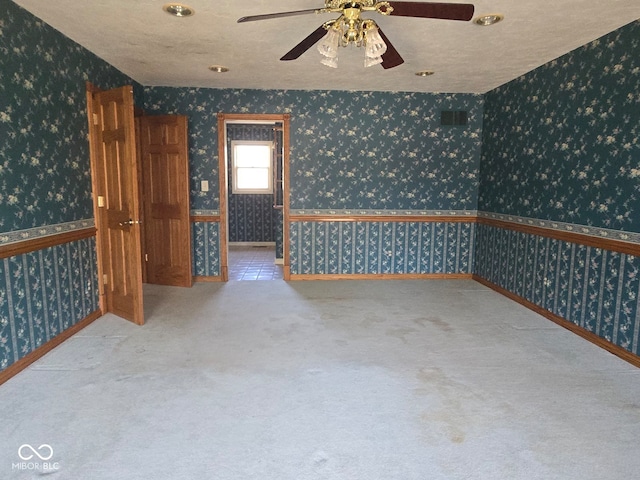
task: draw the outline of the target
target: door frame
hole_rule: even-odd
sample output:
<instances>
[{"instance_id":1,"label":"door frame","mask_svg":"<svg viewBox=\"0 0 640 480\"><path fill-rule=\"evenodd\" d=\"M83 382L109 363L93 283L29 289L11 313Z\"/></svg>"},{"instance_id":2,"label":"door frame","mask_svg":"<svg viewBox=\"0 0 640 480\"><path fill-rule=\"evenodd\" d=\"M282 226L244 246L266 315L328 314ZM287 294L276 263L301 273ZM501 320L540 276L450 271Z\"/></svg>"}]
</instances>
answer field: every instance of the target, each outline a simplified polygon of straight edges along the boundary
<instances>
[{"instance_id":1,"label":"door frame","mask_svg":"<svg viewBox=\"0 0 640 480\"><path fill-rule=\"evenodd\" d=\"M103 255L102 239L100 226L102 214L98 206L98 201L99 183L97 177L97 162L95 146L97 145L96 134L92 119L95 112L93 101L93 94L102 91L90 82L86 82L86 88L89 140L90 146L89 151L92 189L93 209L96 231L96 252L98 281L99 307L102 314L107 313L106 292L103 280L105 271Z\"/></svg>"},{"instance_id":2,"label":"door frame","mask_svg":"<svg viewBox=\"0 0 640 480\"><path fill-rule=\"evenodd\" d=\"M289 212L290 183L289 164L290 136L290 114L246 114L218 113L218 142L219 204L220 230L219 234L220 244L220 273L222 282L228 281L228 207L227 203L228 187L228 162L227 141L227 123L240 123L281 122L283 126L283 156L282 161L283 177L283 280L290 280L290 251L289 241L290 235Z\"/></svg>"}]
</instances>

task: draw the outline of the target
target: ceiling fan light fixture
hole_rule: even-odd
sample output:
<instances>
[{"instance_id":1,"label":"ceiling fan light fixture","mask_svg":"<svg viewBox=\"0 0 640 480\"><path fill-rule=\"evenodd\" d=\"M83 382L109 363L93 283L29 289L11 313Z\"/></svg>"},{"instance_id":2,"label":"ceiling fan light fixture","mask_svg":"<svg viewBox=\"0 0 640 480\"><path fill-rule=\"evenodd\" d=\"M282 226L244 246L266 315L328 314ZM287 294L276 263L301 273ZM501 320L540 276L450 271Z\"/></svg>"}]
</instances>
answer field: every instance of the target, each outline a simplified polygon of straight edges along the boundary
<instances>
[{"instance_id":1,"label":"ceiling fan light fixture","mask_svg":"<svg viewBox=\"0 0 640 480\"><path fill-rule=\"evenodd\" d=\"M339 44L341 37L340 31L333 27L329 28L326 34L322 39L320 43L317 48L319 52L323 57L332 58L337 57L338 53Z\"/></svg>"},{"instance_id":2,"label":"ceiling fan light fixture","mask_svg":"<svg viewBox=\"0 0 640 480\"><path fill-rule=\"evenodd\" d=\"M208 67L209 69L210 70L216 73L225 73L229 71L229 68L221 65L212 65Z\"/></svg>"},{"instance_id":3,"label":"ceiling fan light fixture","mask_svg":"<svg viewBox=\"0 0 640 480\"><path fill-rule=\"evenodd\" d=\"M372 21L366 21L363 25L364 33L363 37L365 46L365 53L364 66L368 67L382 63L382 56L387 50L387 46L379 33L377 25Z\"/></svg>"},{"instance_id":4,"label":"ceiling fan light fixture","mask_svg":"<svg viewBox=\"0 0 640 480\"><path fill-rule=\"evenodd\" d=\"M306 37L292 49L279 59L283 61L288 61L297 59L324 38L319 52L326 58L335 59L322 61L335 67L337 63L337 55L333 56L334 43L332 29L341 35L338 45L345 47L352 44L358 47L367 46L366 36L368 27L373 27L383 40L373 49L387 47L387 52L365 52L365 66L380 63L385 70L401 65L404 61L390 41L378 28L374 21L362 18L361 13L374 12L384 16L392 15L402 17L428 18L469 22L473 17L475 5L466 3L450 3L410 1L358 0L354 1L336 0L325 0L325 8L314 8L257 15L245 16L238 19L240 23L311 14L338 13L339 17L335 20L324 23Z\"/></svg>"},{"instance_id":5,"label":"ceiling fan light fixture","mask_svg":"<svg viewBox=\"0 0 640 480\"><path fill-rule=\"evenodd\" d=\"M434 75L435 73L434 71L426 70L422 71L419 71L414 74L417 76L422 77L426 77Z\"/></svg>"},{"instance_id":6,"label":"ceiling fan light fixture","mask_svg":"<svg viewBox=\"0 0 640 480\"><path fill-rule=\"evenodd\" d=\"M174 16L179 17L186 17L191 16L195 14L195 10L189 6L177 3L168 3L161 8L166 12Z\"/></svg>"},{"instance_id":7,"label":"ceiling fan light fixture","mask_svg":"<svg viewBox=\"0 0 640 480\"><path fill-rule=\"evenodd\" d=\"M474 21L475 24L482 26L488 26L496 24L504 19L504 15L496 13L497 14L486 14L478 16Z\"/></svg>"}]
</instances>

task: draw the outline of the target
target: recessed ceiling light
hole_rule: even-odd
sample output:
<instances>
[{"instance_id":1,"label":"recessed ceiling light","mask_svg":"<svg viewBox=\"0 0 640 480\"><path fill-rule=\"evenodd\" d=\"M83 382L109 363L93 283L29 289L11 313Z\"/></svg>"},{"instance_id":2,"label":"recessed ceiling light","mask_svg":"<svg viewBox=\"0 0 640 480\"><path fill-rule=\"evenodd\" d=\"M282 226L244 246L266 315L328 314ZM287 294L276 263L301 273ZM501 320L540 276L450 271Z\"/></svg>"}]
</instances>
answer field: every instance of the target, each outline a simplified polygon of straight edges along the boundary
<instances>
[{"instance_id":1,"label":"recessed ceiling light","mask_svg":"<svg viewBox=\"0 0 640 480\"><path fill-rule=\"evenodd\" d=\"M186 17L194 15L195 12L193 8L182 4L174 3L166 4L162 7L164 11L172 15L179 17Z\"/></svg>"},{"instance_id":2,"label":"recessed ceiling light","mask_svg":"<svg viewBox=\"0 0 640 480\"><path fill-rule=\"evenodd\" d=\"M219 65L212 65L209 67L209 71L210 70L217 73L224 73L229 71L229 69L230 68Z\"/></svg>"},{"instance_id":3,"label":"recessed ceiling light","mask_svg":"<svg viewBox=\"0 0 640 480\"><path fill-rule=\"evenodd\" d=\"M499 22L504 19L504 15L500 14L487 14L477 17L473 22L481 26L489 26Z\"/></svg>"},{"instance_id":4,"label":"recessed ceiling light","mask_svg":"<svg viewBox=\"0 0 640 480\"><path fill-rule=\"evenodd\" d=\"M433 71L426 70L424 71L420 71L415 73L415 75L422 77L426 77L429 76L434 75L435 72Z\"/></svg>"}]
</instances>

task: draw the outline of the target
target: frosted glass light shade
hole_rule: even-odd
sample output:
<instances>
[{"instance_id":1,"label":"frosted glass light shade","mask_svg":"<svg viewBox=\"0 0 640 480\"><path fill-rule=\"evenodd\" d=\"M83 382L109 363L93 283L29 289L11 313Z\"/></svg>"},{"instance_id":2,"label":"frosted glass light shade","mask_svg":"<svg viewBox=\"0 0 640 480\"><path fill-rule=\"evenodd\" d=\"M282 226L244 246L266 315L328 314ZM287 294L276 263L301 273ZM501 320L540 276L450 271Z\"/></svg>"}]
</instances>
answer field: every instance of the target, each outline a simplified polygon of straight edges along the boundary
<instances>
[{"instance_id":1,"label":"frosted glass light shade","mask_svg":"<svg viewBox=\"0 0 640 480\"><path fill-rule=\"evenodd\" d=\"M337 57L338 51L339 46L340 34L336 29L330 28L327 33L323 38L321 42L317 47L319 52L325 57L332 58Z\"/></svg>"},{"instance_id":2,"label":"frosted glass light shade","mask_svg":"<svg viewBox=\"0 0 640 480\"><path fill-rule=\"evenodd\" d=\"M382 63L382 55L387 51L387 46L380 35L378 30L375 26L366 30L365 43L365 53L364 66L368 67Z\"/></svg>"},{"instance_id":3,"label":"frosted glass light shade","mask_svg":"<svg viewBox=\"0 0 640 480\"><path fill-rule=\"evenodd\" d=\"M337 56L333 57L328 57L324 56L326 57L322 57L321 62L322 64L332 68L337 68L338 66L338 58Z\"/></svg>"},{"instance_id":4,"label":"frosted glass light shade","mask_svg":"<svg viewBox=\"0 0 640 480\"><path fill-rule=\"evenodd\" d=\"M379 33L377 28L371 28L366 31L366 36L365 55L368 57L379 57L385 53L387 49L386 45Z\"/></svg>"},{"instance_id":5,"label":"frosted glass light shade","mask_svg":"<svg viewBox=\"0 0 640 480\"><path fill-rule=\"evenodd\" d=\"M382 59L381 56L375 57L371 57L365 56L364 63L364 67L368 67L382 63Z\"/></svg>"}]
</instances>

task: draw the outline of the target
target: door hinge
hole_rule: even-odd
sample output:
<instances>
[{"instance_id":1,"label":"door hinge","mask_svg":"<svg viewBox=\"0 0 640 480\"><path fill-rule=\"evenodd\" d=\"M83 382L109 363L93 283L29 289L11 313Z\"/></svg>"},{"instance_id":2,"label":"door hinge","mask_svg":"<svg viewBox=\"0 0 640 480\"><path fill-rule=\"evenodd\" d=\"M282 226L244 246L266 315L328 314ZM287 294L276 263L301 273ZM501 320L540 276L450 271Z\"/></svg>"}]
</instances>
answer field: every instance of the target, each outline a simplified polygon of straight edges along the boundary
<instances>
[{"instance_id":1,"label":"door hinge","mask_svg":"<svg viewBox=\"0 0 640 480\"><path fill-rule=\"evenodd\" d=\"M103 274L103 284L106 285L108 284L108 276L107 274Z\"/></svg>"},{"instance_id":2,"label":"door hinge","mask_svg":"<svg viewBox=\"0 0 640 480\"><path fill-rule=\"evenodd\" d=\"M93 124L95 125L99 125L99 121L98 114L94 113L93 114Z\"/></svg>"}]
</instances>

